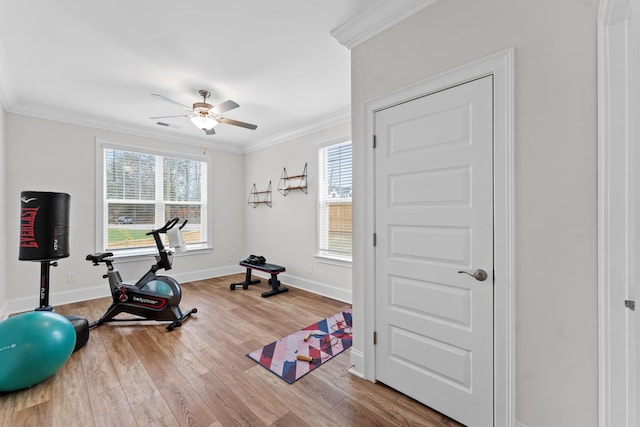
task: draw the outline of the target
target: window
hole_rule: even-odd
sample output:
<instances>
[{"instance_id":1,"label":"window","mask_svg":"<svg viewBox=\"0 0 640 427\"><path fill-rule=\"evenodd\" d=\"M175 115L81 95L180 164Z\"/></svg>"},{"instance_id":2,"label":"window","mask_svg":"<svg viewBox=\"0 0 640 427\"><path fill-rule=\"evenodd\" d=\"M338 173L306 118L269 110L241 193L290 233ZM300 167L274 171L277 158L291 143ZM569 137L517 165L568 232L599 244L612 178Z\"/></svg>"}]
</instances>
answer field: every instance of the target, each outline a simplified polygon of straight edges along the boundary
<instances>
[{"instance_id":1,"label":"window","mask_svg":"<svg viewBox=\"0 0 640 427\"><path fill-rule=\"evenodd\" d=\"M103 249L108 251L128 253L156 247L153 238L145 234L151 230L160 227L173 217L179 217L181 221L188 220L187 224L182 230L183 238L188 247L207 247L207 163L204 161L126 150L103 146Z\"/></svg>"},{"instance_id":2,"label":"window","mask_svg":"<svg viewBox=\"0 0 640 427\"><path fill-rule=\"evenodd\" d=\"M352 248L352 146L350 141L321 147L318 152L319 189L318 208L318 229L319 255L341 258L351 260Z\"/></svg>"}]
</instances>

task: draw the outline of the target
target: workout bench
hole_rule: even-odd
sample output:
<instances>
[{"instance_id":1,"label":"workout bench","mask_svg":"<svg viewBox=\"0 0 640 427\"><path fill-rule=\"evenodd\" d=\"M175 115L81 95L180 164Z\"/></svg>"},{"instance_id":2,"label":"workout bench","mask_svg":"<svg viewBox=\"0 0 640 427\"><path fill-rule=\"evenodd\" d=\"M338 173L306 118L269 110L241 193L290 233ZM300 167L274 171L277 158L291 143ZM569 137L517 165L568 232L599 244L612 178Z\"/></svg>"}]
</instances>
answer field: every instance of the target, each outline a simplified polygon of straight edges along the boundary
<instances>
[{"instance_id":1,"label":"workout bench","mask_svg":"<svg viewBox=\"0 0 640 427\"><path fill-rule=\"evenodd\" d=\"M239 265L246 268L246 273L245 280L240 283L234 283L230 284L230 289L235 290L236 286L241 286L244 290L248 289L249 285L259 283L261 279L251 279L252 269L268 273L272 276L268 281L272 288L270 291L263 292L261 295L265 298L281 293L287 292L288 288L284 287L280 287L280 282L277 277L278 274L286 271L285 267L273 264L263 263L265 264L251 264L241 261Z\"/></svg>"}]
</instances>

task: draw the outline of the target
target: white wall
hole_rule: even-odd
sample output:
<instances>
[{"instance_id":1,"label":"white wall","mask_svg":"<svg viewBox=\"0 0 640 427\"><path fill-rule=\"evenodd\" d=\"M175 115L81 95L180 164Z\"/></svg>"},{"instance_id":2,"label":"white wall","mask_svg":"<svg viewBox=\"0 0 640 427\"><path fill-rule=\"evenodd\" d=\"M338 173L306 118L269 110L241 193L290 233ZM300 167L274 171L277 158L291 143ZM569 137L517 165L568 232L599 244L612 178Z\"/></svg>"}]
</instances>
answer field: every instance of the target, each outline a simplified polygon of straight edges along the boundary
<instances>
[{"instance_id":1,"label":"white wall","mask_svg":"<svg viewBox=\"0 0 640 427\"><path fill-rule=\"evenodd\" d=\"M244 211L247 255L252 254L265 256L268 262L285 266L287 271L279 277L291 285L344 301L351 302L351 285L352 275L350 266L329 264L316 257L316 235L317 165L317 145L327 141L338 142L351 139L349 123L329 127L325 130L287 140L269 147L247 153L245 161L244 200ZM285 167L289 176L302 174L306 162L308 166L308 194L303 193L299 190L293 190L285 196L278 191L279 180ZM272 184L272 208L262 205L253 208L246 203L254 181L258 191L266 190L270 180Z\"/></svg>"},{"instance_id":2,"label":"white wall","mask_svg":"<svg viewBox=\"0 0 640 427\"><path fill-rule=\"evenodd\" d=\"M7 271L6 280L0 280L0 303L4 300L2 287L7 283L6 296L10 302L9 312L35 308L38 304L39 263L18 260L20 193L24 191L53 191L71 193L70 234L70 257L59 260L59 266L51 269L51 305L109 295L108 285L102 277L103 271L85 260L85 255L96 251L95 237L96 207L96 138L114 142L129 143L193 155L202 154L204 147L178 144L8 113L6 117L6 156L2 156L7 177L5 197L0 197L6 205L6 218L0 218L0 224L6 224L6 253L0 257L0 271ZM244 207L245 196L243 155L207 149L207 154L213 160L210 175L210 219L213 229L213 251L197 255L175 256L173 270L169 273L181 282L237 272L237 259L243 255L245 237L242 217L236 213ZM118 267L126 280L138 279L155 261L150 256L148 260L133 262L119 262ZM76 281L69 283L67 277L69 272L76 273Z\"/></svg>"},{"instance_id":3,"label":"white wall","mask_svg":"<svg viewBox=\"0 0 640 427\"><path fill-rule=\"evenodd\" d=\"M523 2L508 0L443 0L352 50L352 110L354 153L354 218L361 217L369 202L357 196L363 185L364 137L365 133L364 106L366 102L479 58L511 47L515 47L516 307L516 413L518 421L530 427L577 426L597 426L597 297L596 90L596 1L580 0ZM363 263L362 244L366 239L359 221L354 222L353 304L355 326L362 322ZM363 337L354 330L354 349L363 351Z\"/></svg>"},{"instance_id":4,"label":"white wall","mask_svg":"<svg viewBox=\"0 0 640 427\"><path fill-rule=\"evenodd\" d=\"M6 179L6 171L7 159L5 151L5 123L6 113L0 102L0 319L5 319L8 310L7 299L7 289L8 287L6 259L6 236L7 230L5 218L6 218L6 195L5 191Z\"/></svg>"}]
</instances>

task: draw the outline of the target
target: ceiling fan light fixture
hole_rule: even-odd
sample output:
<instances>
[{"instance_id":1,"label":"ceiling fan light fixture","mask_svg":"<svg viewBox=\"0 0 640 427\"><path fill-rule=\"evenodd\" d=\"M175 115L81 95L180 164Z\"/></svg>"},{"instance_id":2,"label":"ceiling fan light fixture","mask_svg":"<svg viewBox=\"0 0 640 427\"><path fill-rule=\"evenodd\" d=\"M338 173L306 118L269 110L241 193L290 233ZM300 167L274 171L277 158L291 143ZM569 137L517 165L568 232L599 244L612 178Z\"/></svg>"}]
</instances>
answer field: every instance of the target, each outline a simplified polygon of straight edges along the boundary
<instances>
[{"instance_id":1,"label":"ceiling fan light fixture","mask_svg":"<svg viewBox=\"0 0 640 427\"><path fill-rule=\"evenodd\" d=\"M190 118L191 122L198 128L206 131L211 129L216 126L219 122L215 119L204 115L198 115Z\"/></svg>"},{"instance_id":2,"label":"ceiling fan light fixture","mask_svg":"<svg viewBox=\"0 0 640 427\"><path fill-rule=\"evenodd\" d=\"M202 98L202 102L197 102L193 104L192 108L159 94L151 94L165 101L184 107L190 114L150 117L150 119L179 118L189 118L196 127L204 131L206 135L212 135L216 134L214 128L219 123L236 126L252 130L257 129L256 125L222 117L221 114L239 107L236 102L229 100L215 106L206 102L210 95L210 91L200 90L199 93ZM165 126L169 126L169 123L158 122L158 125Z\"/></svg>"}]
</instances>

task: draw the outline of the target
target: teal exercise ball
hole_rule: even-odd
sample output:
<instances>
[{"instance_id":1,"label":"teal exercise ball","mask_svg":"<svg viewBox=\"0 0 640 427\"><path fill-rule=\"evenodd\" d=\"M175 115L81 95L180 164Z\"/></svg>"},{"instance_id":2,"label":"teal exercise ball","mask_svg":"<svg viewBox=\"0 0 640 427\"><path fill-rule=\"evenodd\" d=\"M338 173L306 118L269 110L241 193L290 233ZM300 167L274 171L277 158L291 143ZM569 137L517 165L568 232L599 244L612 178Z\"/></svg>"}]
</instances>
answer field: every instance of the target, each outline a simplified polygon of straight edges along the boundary
<instances>
[{"instance_id":1,"label":"teal exercise ball","mask_svg":"<svg viewBox=\"0 0 640 427\"><path fill-rule=\"evenodd\" d=\"M0 322L0 392L14 391L26 388L41 382L55 373L69 358L73 352L76 341L76 335L74 326L68 319L61 315L48 311L35 311L17 315Z\"/></svg>"},{"instance_id":2,"label":"teal exercise ball","mask_svg":"<svg viewBox=\"0 0 640 427\"><path fill-rule=\"evenodd\" d=\"M173 294L172 288L164 282L160 280L153 280L148 283L142 288L144 291L151 292L161 295L166 296L172 296Z\"/></svg>"}]
</instances>

